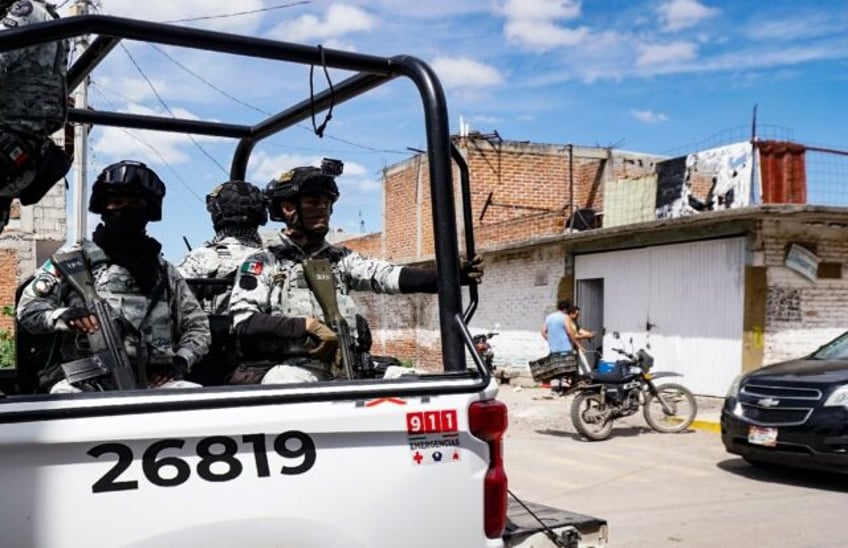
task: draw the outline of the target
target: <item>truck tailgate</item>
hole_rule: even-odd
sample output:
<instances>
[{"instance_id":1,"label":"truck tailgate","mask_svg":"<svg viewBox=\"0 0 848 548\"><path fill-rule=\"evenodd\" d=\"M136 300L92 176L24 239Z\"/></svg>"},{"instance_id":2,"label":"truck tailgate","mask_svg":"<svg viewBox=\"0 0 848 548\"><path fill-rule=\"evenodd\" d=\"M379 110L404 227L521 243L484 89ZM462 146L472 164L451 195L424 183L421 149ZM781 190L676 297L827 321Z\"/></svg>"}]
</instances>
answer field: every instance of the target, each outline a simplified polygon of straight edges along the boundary
<instances>
[{"instance_id":1,"label":"truck tailgate","mask_svg":"<svg viewBox=\"0 0 848 548\"><path fill-rule=\"evenodd\" d=\"M522 501L533 513L559 537L563 539L579 540L579 544L570 544L566 541L564 545L570 547L591 547L604 546L608 539L608 528L605 520L552 507L537 503ZM510 496L507 513L508 520L504 538L505 546L517 548L538 548L555 546L545 535L543 526L518 502ZM579 539L574 535L569 535L568 528L575 528L579 534Z\"/></svg>"}]
</instances>

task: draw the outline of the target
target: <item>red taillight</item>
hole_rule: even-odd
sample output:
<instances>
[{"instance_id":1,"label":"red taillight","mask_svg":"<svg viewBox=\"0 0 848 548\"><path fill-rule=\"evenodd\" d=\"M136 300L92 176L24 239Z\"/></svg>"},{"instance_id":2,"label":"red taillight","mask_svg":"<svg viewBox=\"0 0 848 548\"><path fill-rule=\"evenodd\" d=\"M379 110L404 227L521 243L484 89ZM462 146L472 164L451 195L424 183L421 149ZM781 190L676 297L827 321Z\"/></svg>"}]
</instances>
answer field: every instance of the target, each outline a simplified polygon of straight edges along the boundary
<instances>
[{"instance_id":1,"label":"red taillight","mask_svg":"<svg viewBox=\"0 0 848 548\"><path fill-rule=\"evenodd\" d=\"M487 537L493 539L502 537L506 524L507 492L507 478L503 464L502 439L508 425L507 408L505 404L496 400L489 400L472 403L469 408L469 422L472 435L487 442L490 450L490 459L489 468L484 479L484 529Z\"/></svg>"}]
</instances>

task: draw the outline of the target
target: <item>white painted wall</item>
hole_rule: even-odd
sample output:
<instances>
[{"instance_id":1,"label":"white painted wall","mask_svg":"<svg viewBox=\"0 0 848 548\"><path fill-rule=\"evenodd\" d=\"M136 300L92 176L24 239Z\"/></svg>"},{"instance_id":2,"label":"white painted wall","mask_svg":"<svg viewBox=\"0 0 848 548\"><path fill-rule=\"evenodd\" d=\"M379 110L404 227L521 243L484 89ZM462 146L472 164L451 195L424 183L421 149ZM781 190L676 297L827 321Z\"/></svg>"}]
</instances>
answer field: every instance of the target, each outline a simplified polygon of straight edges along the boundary
<instances>
[{"instance_id":1,"label":"white painted wall","mask_svg":"<svg viewBox=\"0 0 848 548\"><path fill-rule=\"evenodd\" d=\"M540 333L546 315L555 310L558 284L565 271L565 258L562 247L549 248L495 256L486 255L484 282L480 285L480 303L470 325L472 334L497 330L500 334L491 340L495 355L495 365L528 368L527 361L548 355L548 347ZM495 324L500 324L498 329L494 329Z\"/></svg>"}]
</instances>

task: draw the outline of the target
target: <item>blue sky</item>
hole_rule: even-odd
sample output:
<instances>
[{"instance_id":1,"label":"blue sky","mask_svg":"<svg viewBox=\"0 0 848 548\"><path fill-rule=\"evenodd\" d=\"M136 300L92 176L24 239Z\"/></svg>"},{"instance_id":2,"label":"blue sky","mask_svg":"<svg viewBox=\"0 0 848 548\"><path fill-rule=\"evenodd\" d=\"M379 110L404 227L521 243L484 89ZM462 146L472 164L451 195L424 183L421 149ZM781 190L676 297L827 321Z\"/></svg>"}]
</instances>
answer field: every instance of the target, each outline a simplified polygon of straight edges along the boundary
<instances>
[{"instance_id":1,"label":"blue sky","mask_svg":"<svg viewBox=\"0 0 848 548\"><path fill-rule=\"evenodd\" d=\"M808 2L787 1L633 0L351 0L347 1L213 0L101 0L98 12L161 22L242 12L255 13L180 24L386 56L408 53L433 65L447 93L451 132L459 132L460 116L477 132L497 131L504 139L545 143L608 146L639 152L674 154L691 151L717 133L745 136L757 103L759 124L796 141L848 150L848 110L843 103L848 85L848 7L844 0ZM308 68L126 41L95 73L88 101L95 108L170 116L157 94L175 116L251 124L309 96ZM381 170L413 155L406 147L425 148L418 96L409 82L399 80L337 108L322 140L315 136L307 122L258 146L248 168L248 178L262 187L274 176L296 165L317 164L323 156L339 158L347 164L333 223L347 232L382 230ZM90 178L106 164L121 159L138 159L151 165L168 185L163 222L150 225L150 233L163 242L166 258L177 261L184 253L183 234L196 246L213 235L203 196L225 179L235 145L234 141L98 127L90 136ZM316 90L325 85L316 70ZM332 71L333 82L348 74Z\"/></svg>"}]
</instances>

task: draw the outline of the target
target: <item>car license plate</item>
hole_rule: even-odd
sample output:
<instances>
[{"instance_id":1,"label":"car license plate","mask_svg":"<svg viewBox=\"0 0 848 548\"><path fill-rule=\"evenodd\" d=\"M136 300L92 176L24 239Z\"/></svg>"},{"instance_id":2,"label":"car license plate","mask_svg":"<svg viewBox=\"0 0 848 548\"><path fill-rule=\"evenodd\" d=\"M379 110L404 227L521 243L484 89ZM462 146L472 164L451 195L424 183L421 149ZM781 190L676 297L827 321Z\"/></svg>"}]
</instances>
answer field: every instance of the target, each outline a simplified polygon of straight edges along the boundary
<instances>
[{"instance_id":1,"label":"car license plate","mask_svg":"<svg viewBox=\"0 0 848 548\"><path fill-rule=\"evenodd\" d=\"M748 439L749 443L763 446L774 447L777 445L777 438L778 432L777 428L753 426L749 427Z\"/></svg>"}]
</instances>

